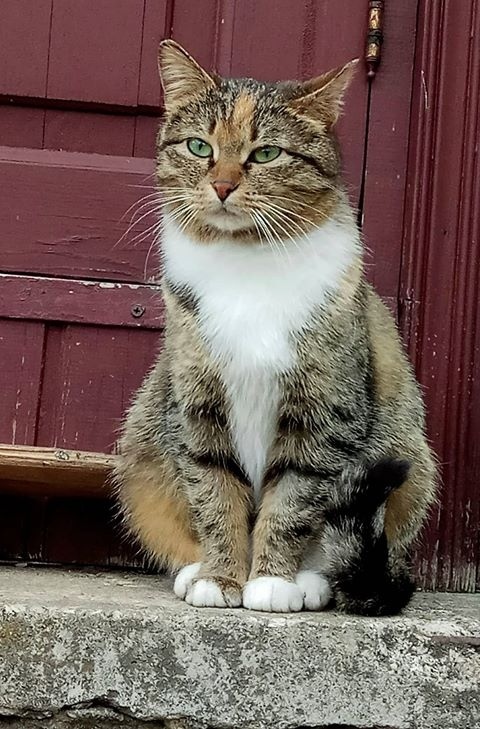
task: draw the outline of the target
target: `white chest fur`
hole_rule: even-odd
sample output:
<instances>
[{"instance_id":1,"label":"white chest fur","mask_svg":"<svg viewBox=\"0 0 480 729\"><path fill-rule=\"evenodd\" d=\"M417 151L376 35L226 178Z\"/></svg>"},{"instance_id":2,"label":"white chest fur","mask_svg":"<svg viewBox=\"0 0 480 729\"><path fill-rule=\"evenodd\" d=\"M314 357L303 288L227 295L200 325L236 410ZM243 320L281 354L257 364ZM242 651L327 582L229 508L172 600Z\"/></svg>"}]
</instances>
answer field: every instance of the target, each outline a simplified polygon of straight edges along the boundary
<instances>
[{"instance_id":1,"label":"white chest fur","mask_svg":"<svg viewBox=\"0 0 480 729\"><path fill-rule=\"evenodd\" d=\"M166 274L172 282L189 287L198 299L203 335L213 356L219 365L230 400L230 425L232 437L240 462L251 480L258 499L269 450L275 435L280 394L279 375L289 370L296 361L291 335L304 327L314 307L321 305L327 292L337 287L341 277L358 250L358 238L355 228L328 222L310 236L287 244L288 251L273 251L269 247L249 246L227 241L207 245L194 242L166 220L163 245Z\"/></svg>"}]
</instances>

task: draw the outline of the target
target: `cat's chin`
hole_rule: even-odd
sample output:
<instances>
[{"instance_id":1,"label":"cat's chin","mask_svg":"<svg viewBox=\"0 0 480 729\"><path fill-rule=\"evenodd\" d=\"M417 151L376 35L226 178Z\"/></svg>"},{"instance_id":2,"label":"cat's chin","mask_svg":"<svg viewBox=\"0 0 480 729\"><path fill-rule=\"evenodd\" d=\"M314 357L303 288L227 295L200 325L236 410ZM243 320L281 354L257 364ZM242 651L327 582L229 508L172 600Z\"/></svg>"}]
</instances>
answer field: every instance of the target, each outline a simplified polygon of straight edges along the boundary
<instances>
[{"instance_id":1,"label":"cat's chin","mask_svg":"<svg viewBox=\"0 0 480 729\"><path fill-rule=\"evenodd\" d=\"M242 231L248 232L255 228L250 216L242 213L235 213L224 211L220 211L205 217L205 223L216 232L227 233L238 233Z\"/></svg>"}]
</instances>

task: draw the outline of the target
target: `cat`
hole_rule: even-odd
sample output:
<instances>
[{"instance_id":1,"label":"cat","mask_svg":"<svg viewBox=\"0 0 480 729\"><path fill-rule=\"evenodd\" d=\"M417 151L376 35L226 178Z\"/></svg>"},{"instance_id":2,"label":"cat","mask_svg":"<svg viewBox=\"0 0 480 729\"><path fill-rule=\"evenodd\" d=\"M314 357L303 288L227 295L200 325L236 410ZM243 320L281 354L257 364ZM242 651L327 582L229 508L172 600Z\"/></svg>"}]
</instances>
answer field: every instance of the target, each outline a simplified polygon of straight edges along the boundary
<instances>
[{"instance_id":1,"label":"cat","mask_svg":"<svg viewBox=\"0 0 480 729\"><path fill-rule=\"evenodd\" d=\"M335 128L356 61L305 82L264 83L250 79L225 79L203 69L184 49L170 39L160 45L159 66L164 93L165 119L158 136L156 178L163 202L162 258L166 324L164 347L127 414L120 445L121 454L115 477L124 520L149 557L176 574L174 593L193 606L232 607L281 612L324 609L331 601L344 612L378 615L397 613L407 604L414 589L409 567L410 550L435 498L435 464L424 434L424 405L391 315L364 277L360 236L340 176L340 158Z\"/></svg>"}]
</instances>

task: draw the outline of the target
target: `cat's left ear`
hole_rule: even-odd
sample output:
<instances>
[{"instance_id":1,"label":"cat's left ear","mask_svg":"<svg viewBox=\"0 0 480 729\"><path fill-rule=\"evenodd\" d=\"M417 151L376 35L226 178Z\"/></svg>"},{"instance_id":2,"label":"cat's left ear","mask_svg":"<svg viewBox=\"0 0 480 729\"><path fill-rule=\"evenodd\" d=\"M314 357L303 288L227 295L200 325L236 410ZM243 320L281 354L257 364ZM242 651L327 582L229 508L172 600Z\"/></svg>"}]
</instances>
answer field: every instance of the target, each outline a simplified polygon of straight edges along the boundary
<instances>
[{"instance_id":1,"label":"cat's left ear","mask_svg":"<svg viewBox=\"0 0 480 729\"><path fill-rule=\"evenodd\" d=\"M343 66L332 70L318 77L307 81L302 84L303 94L290 102L290 107L296 112L313 120L322 122L328 129L334 125L339 118L342 108L344 95L354 76L359 59L354 59Z\"/></svg>"},{"instance_id":2,"label":"cat's left ear","mask_svg":"<svg viewBox=\"0 0 480 729\"><path fill-rule=\"evenodd\" d=\"M167 112L175 111L179 107L185 104L197 95L209 88L215 87L218 79L214 74L207 73L192 57L188 52L173 40L165 40L160 43L158 61L160 75L164 92L164 101Z\"/></svg>"}]
</instances>

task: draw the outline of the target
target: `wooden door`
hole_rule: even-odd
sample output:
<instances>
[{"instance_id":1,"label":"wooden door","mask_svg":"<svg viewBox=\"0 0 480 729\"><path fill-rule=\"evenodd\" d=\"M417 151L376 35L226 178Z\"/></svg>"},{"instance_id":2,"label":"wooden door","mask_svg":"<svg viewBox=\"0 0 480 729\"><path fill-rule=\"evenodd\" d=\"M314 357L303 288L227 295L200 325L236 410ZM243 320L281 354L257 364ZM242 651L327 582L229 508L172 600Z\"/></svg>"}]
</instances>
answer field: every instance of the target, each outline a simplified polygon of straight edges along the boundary
<instances>
[{"instance_id":1,"label":"wooden door","mask_svg":"<svg viewBox=\"0 0 480 729\"><path fill-rule=\"evenodd\" d=\"M157 292L158 261L153 249L151 229L156 220L145 203L151 193L155 135L161 112L161 97L156 65L158 41L173 36L206 66L228 75L266 79L305 78L364 54L368 0L340 3L330 0L81 0L2 0L0 30L0 178L2 185L0 200L0 388L2 399L0 441L111 452L123 410L161 345L162 311ZM397 316L405 314L405 283L414 265L405 258L402 239L407 172L412 89L420 93L414 63L418 0L387 4L383 59L379 74L370 85L362 68L348 96L345 115L340 124L346 178L352 202L357 205L368 249L367 268L369 277ZM132 560L111 524L108 502L38 497L0 496L0 558L119 566ZM428 543L420 561L425 582L434 559Z\"/></svg>"},{"instance_id":2,"label":"wooden door","mask_svg":"<svg viewBox=\"0 0 480 729\"><path fill-rule=\"evenodd\" d=\"M416 61L415 66L400 295L402 328L425 393L430 437L438 458L441 478L439 501L424 535L419 569L423 584L430 588L473 591L480 588L480 186L480 1L460 0L456 3L440 3L435 0L421 0L419 6Z\"/></svg>"}]
</instances>

